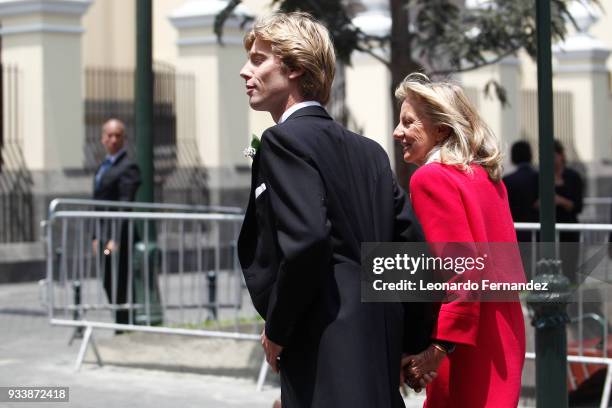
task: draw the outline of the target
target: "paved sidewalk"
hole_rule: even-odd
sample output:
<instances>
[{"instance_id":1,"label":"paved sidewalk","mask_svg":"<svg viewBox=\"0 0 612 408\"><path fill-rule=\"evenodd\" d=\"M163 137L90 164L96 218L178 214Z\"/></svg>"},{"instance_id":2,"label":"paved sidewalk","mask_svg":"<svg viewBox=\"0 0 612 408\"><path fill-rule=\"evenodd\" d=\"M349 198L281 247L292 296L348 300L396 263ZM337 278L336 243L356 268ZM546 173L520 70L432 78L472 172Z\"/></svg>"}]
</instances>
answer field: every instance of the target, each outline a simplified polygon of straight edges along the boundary
<instances>
[{"instance_id":1,"label":"paved sidewalk","mask_svg":"<svg viewBox=\"0 0 612 408\"><path fill-rule=\"evenodd\" d=\"M254 343L239 343L233 351L223 350L211 340L187 338L176 336L146 335L141 333L117 336L107 331L99 331L95 334L105 365L99 368L89 355L79 373L73 370L80 342L76 340L71 346L67 345L73 329L50 326L46 315L40 305L38 284L0 284L0 386L70 386L70 403L53 403L57 406L97 408L118 407L155 408L225 408L234 407L269 408L280 392L273 374L262 392L256 393L255 373L261 360ZM423 396L412 397L406 401L409 408L422 407ZM2 407L40 407L40 403L0 403ZM244 369L237 369L240 362L249 359L257 363Z\"/></svg>"},{"instance_id":2,"label":"paved sidewalk","mask_svg":"<svg viewBox=\"0 0 612 408\"><path fill-rule=\"evenodd\" d=\"M240 407L269 408L274 398L278 398L279 390L276 386L268 386L260 393L255 392L255 378L203 375L194 373L135 368L128 365L118 366L107 364L102 367L87 362L78 373L73 370L80 343L76 340L71 346L67 344L73 330L68 328L51 327L45 314L39 305L37 284L0 284L0 386L70 386L70 403L55 403L54 406L64 406L89 408L124 407L144 408L157 407L213 408ZM95 333L100 344L113 344L112 333L101 331ZM11 404L0 402L0 406L15 407L40 407L40 404L19 403Z\"/></svg>"}]
</instances>

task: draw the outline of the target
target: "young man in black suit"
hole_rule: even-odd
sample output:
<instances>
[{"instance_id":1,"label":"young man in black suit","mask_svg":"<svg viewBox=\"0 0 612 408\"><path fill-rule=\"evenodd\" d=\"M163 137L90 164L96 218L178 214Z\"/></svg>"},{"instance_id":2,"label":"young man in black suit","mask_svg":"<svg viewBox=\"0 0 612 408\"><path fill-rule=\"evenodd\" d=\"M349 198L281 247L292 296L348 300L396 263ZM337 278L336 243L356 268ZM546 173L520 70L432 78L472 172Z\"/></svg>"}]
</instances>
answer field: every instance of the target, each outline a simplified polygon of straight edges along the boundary
<instances>
[{"instance_id":1,"label":"young man in black suit","mask_svg":"<svg viewBox=\"0 0 612 408\"><path fill-rule=\"evenodd\" d=\"M93 198L97 200L124 201L134 201L137 190L141 182L140 171L137 164L128 157L124 144L125 140L125 127L122 121L115 119L110 119L103 124L101 136L101 142L107 153L106 157L97 170L94 180ZM110 303L122 304L127 302L128 256L128 226L127 222L122 222L116 232L116 236L112 236L111 223L101 223L101 241L94 240L94 250L103 249L104 279L104 287ZM119 250L117 273L116 292L113 293L112 253ZM117 323L127 324L129 320L128 310L118 310L115 315Z\"/></svg>"},{"instance_id":2,"label":"young man in black suit","mask_svg":"<svg viewBox=\"0 0 612 408\"><path fill-rule=\"evenodd\" d=\"M423 316L405 312L405 305L398 303L361 303L361 243L416 240L421 238L404 193L395 182L387 155L377 143L347 130L331 118L322 106L328 102L335 69L335 56L328 30L304 13L274 14L257 22L244 41L248 59L240 73L245 83L251 109L269 112L277 124L263 132L259 149L253 159L250 197L238 244L239 258L253 303L266 322L262 342L268 363L281 375L282 408L302 407L333 408L404 407L398 386L401 352L422 347L429 335ZM406 325L405 319L415 319L410 326Z\"/></svg>"}]
</instances>

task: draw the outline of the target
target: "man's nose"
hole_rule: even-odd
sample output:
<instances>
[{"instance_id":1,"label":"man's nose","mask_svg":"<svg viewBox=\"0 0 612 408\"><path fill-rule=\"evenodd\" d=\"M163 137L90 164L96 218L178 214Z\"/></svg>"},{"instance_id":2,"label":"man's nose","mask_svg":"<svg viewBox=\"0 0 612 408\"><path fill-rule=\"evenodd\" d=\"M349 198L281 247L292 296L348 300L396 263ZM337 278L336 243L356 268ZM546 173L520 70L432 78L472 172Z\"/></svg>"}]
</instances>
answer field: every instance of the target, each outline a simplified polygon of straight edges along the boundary
<instances>
[{"instance_id":1,"label":"man's nose","mask_svg":"<svg viewBox=\"0 0 612 408\"><path fill-rule=\"evenodd\" d=\"M248 61L241 69L239 75L246 81L248 81L251 77L252 76L249 69L248 68Z\"/></svg>"}]
</instances>

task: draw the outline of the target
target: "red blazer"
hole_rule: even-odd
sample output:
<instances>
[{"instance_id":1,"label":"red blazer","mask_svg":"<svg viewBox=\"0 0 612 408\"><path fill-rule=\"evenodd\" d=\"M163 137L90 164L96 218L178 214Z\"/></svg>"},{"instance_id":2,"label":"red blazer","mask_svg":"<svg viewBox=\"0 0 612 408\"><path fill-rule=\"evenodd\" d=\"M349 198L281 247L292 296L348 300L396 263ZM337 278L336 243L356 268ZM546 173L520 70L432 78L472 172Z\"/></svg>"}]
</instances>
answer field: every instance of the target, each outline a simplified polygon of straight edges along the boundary
<instances>
[{"instance_id":1,"label":"red blazer","mask_svg":"<svg viewBox=\"0 0 612 408\"><path fill-rule=\"evenodd\" d=\"M516 407L520 392L521 376L525 351L524 321L520 302L453 302L441 304L437 321L434 327L433 338L457 343L456 351L447 358L440 368L437 379L428 386L426 407ZM422 226L427 241L432 243L455 242L516 242L516 235L508 203L507 194L503 182L492 182L482 167L473 164L471 173L461 171L456 167L433 162L419 168L411 178L410 189L414 210Z\"/></svg>"}]
</instances>

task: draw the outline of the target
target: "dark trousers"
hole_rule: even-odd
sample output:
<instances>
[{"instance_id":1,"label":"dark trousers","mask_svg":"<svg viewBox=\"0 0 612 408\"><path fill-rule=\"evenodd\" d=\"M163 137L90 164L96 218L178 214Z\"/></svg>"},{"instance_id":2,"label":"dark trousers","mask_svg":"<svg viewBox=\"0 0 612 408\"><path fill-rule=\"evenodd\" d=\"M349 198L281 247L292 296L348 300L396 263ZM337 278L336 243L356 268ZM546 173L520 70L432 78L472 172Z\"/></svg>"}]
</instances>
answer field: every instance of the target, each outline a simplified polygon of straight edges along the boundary
<instances>
[{"instance_id":1,"label":"dark trousers","mask_svg":"<svg viewBox=\"0 0 612 408\"><path fill-rule=\"evenodd\" d=\"M128 303L128 271L129 252L127 224L122 223L119 236L115 242L115 250L119 253L106 255L102 252L103 256L102 258L104 274L104 288L110 303L115 305ZM129 324L130 320L130 310L115 310L115 322L119 324ZM101 242L101 250L103 251L109 241ZM116 269L115 276L113 276L113 262L116 262ZM132 295L132 303L135 301ZM112 291L115 285L115 292ZM113 299L113 293L116 295Z\"/></svg>"}]
</instances>

